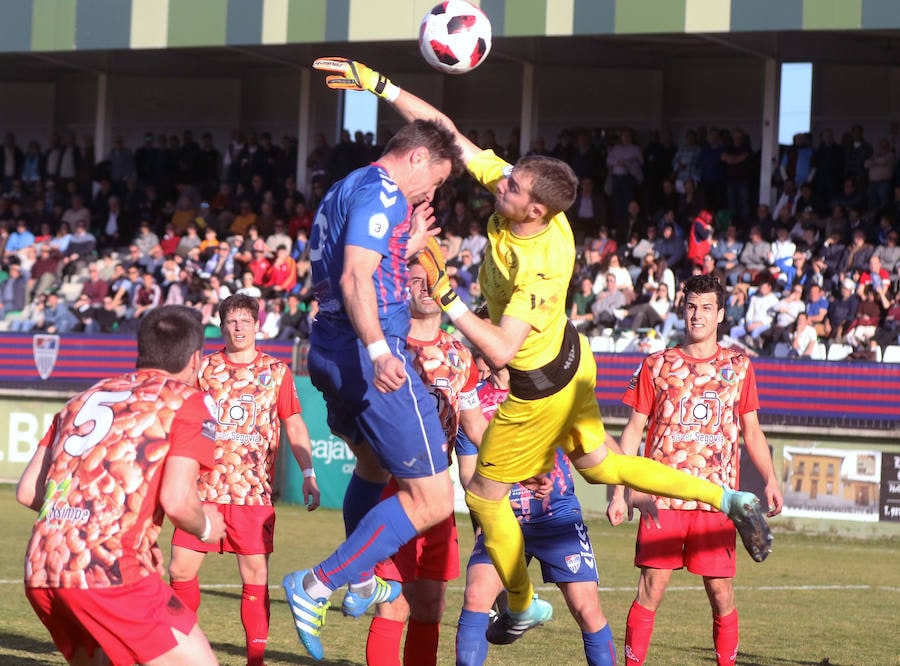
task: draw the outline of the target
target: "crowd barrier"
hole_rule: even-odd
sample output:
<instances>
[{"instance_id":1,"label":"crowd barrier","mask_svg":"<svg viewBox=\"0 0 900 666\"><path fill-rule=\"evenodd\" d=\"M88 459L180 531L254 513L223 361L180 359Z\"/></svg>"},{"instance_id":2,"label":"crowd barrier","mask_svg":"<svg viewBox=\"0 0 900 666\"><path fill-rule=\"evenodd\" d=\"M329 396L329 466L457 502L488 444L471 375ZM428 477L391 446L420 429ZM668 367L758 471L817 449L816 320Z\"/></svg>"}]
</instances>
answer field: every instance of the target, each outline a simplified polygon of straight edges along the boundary
<instances>
[{"instance_id":1,"label":"crowd barrier","mask_svg":"<svg viewBox=\"0 0 900 666\"><path fill-rule=\"evenodd\" d=\"M900 422L900 410L896 405L896 396L900 394L900 365L863 362L806 361L760 358L754 359L761 404L761 413L801 419L840 421L866 420L888 424ZM133 369L136 352L136 342L133 336L56 336L4 333L0 335L0 387L57 390L80 385L85 386L103 377ZM601 407L619 407L624 390L644 356L630 353L597 353L597 397ZM303 349L294 342L263 340L258 342L259 348L291 364L297 374L304 375ZM206 352L221 348L222 340L208 339Z\"/></svg>"},{"instance_id":2,"label":"crowd barrier","mask_svg":"<svg viewBox=\"0 0 900 666\"><path fill-rule=\"evenodd\" d=\"M754 360L761 402L760 419L802 427L795 429L826 434L842 427L846 433L869 431L869 439L849 436L823 450L821 442L808 449L803 440L777 441L770 435L787 490L795 486L797 515L821 515L824 510L840 518L865 506L869 520L900 521L900 453L895 445L875 445L870 432L881 431L878 440L897 443L894 435L900 427L900 409L896 409L896 397L900 392L900 366L860 362L795 361L761 358ZM131 336L55 336L3 333L0 337L0 401L0 433L5 434L5 447L0 444L0 480L17 480L53 415L70 395L104 377L133 370L137 343ZM305 373L305 345L291 342L259 341L258 348L291 364L310 435L323 506L339 508L356 459L345 443L331 435L327 425L323 400ZM611 419L627 415L620 398L643 357L639 354L597 353L597 398L605 415ZM796 476L802 461L808 470L818 466L850 469L849 473L838 472L841 492L834 507L820 499L810 503L814 491L806 488L807 479ZM302 474L284 445L276 467L276 485L284 502L302 503ZM222 339L207 339L206 353L221 348ZM461 495L456 508L463 508Z\"/></svg>"}]
</instances>

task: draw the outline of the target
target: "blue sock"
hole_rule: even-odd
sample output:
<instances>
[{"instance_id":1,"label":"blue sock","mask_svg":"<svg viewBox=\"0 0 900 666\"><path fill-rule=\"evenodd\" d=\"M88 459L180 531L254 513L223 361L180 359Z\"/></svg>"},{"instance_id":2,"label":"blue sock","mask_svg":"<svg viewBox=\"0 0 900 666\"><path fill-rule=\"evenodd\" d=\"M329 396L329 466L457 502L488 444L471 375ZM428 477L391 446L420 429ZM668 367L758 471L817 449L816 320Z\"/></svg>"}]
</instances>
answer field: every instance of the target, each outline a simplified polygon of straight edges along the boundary
<instances>
[{"instance_id":1,"label":"blue sock","mask_svg":"<svg viewBox=\"0 0 900 666\"><path fill-rule=\"evenodd\" d=\"M587 660L588 666L615 666L617 657L612 633L608 624L601 629L593 633L588 633L582 632L585 653Z\"/></svg>"},{"instance_id":2,"label":"blue sock","mask_svg":"<svg viewBox=\"0 0 900 666\"><path fill-rule=\"evenodd\" d=\"M392 555L404 544L418 533L405 513L396 495L378 503L378 504L365 515L351 535L327 558L314 568L314 574L323 584L334 590L356 579L363 572L374 567L380 561Z\"/></svg>"},{"instance_id":3,"label":"blue sock","mask_svg":"<svg viewBox=\"0 0 900 666\"><path fill-rule=\"evenodd\" d=\"M377 505L386 484L373 482L363 479L354 472L345 491L342 510L345 527L345 536L349 536L368 512ZM374 569L367 569L354 579L351 584L363 584L372 579L374 573Z\"/></svg>"},{"instance_id":4,"label":"blue sock","mask_svg":"<svg viewBox=\"0 0 900 666\"><path fill-rule=\"evenodd\" d=\"M489 646L485 634L489 624L489 613L481 613L463 609L459 617L456 641L456 666L482 666L486 659Z\"/></svg>"},{"instance_id":5,"label":"blue sock","mask_svg":"<svg viewBox=\"0 0 900 666\"><path fill-rule=\"evenodd\" d=\"M354 472L351 477L344 495L342 510L345 527L345 536L349 536L364 517L380 500L386 484L371 482L361 478Z\"/></svg>"}]
</instances>

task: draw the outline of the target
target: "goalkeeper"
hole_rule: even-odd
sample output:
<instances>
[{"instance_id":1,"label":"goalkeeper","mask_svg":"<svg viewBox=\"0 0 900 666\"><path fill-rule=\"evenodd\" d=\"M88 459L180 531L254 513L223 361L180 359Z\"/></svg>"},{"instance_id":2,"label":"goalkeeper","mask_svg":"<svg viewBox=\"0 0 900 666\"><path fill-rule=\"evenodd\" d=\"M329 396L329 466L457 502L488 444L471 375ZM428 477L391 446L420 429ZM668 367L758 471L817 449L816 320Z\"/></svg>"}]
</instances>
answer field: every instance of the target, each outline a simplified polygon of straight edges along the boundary
<instances>
[{"instance_id":1,"label":"goalkeeper","mask_svg":"<svg viewBox=\"0 0 900 666\"><path fill-rule=\"evenodd\" d=\"M523 535L507 498L512 483L552 470L557 446L562 447L580 474L591 483L622 484L653 494L703 501L729 515L739 529L769 532L757 499L750 493L740 493L687 475L646 458L622 455L604 427L595 395L596 366L587 340L576 332L566 316L565 297L574 266L575 250L571 228L563 212L574 202L578 181L568 164L546 156L526 156L512 166L489 150L483 151L460 133L450 119L425 101L401 89L365 65L342 58L322 58L313 67L335 73L327 78L329 87L371 91L392 104L407 121L432 119L451 129L462 152L462 157L470 174L496 195L495 210L488 222L489 247L478 278L491 318L484 321L468 310L449 285L439 248L433 240L418 259L428 272L433 295L455 325L494 367L508 366L511 391L486 430L478 456L476 473L466 492L467 505L484 532L485 546L509 594L509 607L499 619L510 643L524 632L553 618L551 605L535 596L526 567ZM612 640L608 625L603 629Z\"/></svg>"}]
</instances>

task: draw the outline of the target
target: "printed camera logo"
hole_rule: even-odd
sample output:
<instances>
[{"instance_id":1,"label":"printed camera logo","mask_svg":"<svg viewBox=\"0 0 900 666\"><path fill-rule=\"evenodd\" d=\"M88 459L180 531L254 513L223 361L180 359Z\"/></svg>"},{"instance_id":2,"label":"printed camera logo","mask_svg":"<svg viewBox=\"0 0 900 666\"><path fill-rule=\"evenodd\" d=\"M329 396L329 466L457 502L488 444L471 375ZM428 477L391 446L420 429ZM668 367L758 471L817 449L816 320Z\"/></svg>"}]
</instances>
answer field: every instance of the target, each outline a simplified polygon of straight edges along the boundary
<instances>
[{"instance_id":1,"label":"printed camera logo","mask_svg":"<svg viewBox=\"0 0 900 666\"><path fill-rule=\"evenodd\" d=\"M720 423L721 411L721 402L717 395L714 391L705 391L702 396L699 402L694 403L691 397L684 397L681 401L681 421L683 425L692 426L707 426L718 427Z\"/></svg>"},{"instance_id":2,"label":"printed camera logo","mask_svg":"<svg viewBox=\"0 0 900 666\"><path fill-rule=\"evenodd\" d=\"M60 346L60 336L56 335L38 334L33 336L33 354L35 365L42 380L46 380L51 375L56 363Z\"/></svg>"},{"instance_id":3,"label":"printed camera logo","mask_svg":"<svg viewBox=\"0 0 900 666\"><path fill-rule=\"evenodd\" d=\"M252 395L246 394L242 394L238 400L234 401L230 398L224 398L218 402L218 420L220 425L237 428L245 430L255 428L257 416L257 409Z\"/></svg>"}]
</instances>

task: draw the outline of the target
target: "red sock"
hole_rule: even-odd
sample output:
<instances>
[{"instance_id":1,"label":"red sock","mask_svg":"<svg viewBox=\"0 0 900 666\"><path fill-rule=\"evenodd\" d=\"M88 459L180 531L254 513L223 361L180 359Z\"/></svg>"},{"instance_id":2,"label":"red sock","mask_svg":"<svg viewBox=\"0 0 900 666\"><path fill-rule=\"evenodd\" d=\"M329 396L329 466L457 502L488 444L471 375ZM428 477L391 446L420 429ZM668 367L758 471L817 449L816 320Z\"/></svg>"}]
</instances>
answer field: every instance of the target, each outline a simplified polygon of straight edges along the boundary
<instances>
[{"instance_id":1,"label":"red sock","mask_svg":"<svg viewBox=\"0 0 900 666\"><path fill-rule=\"evenodd\" d=\"M440 627L439 623L424 623L409 619L404 651L404 666L435 666L437 662L437 656Z\"/></svg>"},{"instance_id":2,"label":"red sock","mask_svg":"<svg viewBox=\"0 0 900 666\"><path fill-rule=\"evenodd\" d=\"M370 624L366 647L366 662L368 666L400 666L399 652L404 623L399 621L381 617L374 617Z\"/></svg>"},{"instance_id":3,"label":"red sock","mask_svg":"<svg viewBox=\"0 0 900 666\"><path fill-rule=\"evenodd\" d=\"M170 581L170 585L181 602L196 613L199 608L201 600L201 595L198 578L196 576L191 579L184 581Z\"/></svg>"},{"instance_id":4,"label":"red sock","mask_svg":"<svg viewBox=\"0 0 900 666\"><path fill-rule=\"evenodd\" d=\"M264 585L256 585L244 584L242 589L241 608L241 619L245 631L248 666L262 666L269 628L269 600L268 587Z\"/></svg>"},{"instance_id":5,"label":"red sock","mask_svg":"<svg viewBox=\"0 0 900 666\"><path fill-rule=\"evenodd\" d=\"M627 616L625 638L625 658L627 664L642 665L645 660L653 630L655 617L655 612L641 606L634 600Z\"/></svg>"},{"instance_id":6,"label":"red sock","mask_svg":"<svg viewBox=\"0 0 900 666\"><path fill-rule=\"evenodd\" d=\"M724 616L713 615L713 637L718 666L731 666L735 664L739 641L739 625L737 608L729 614Z\"/></svg>"}]
</instances>

